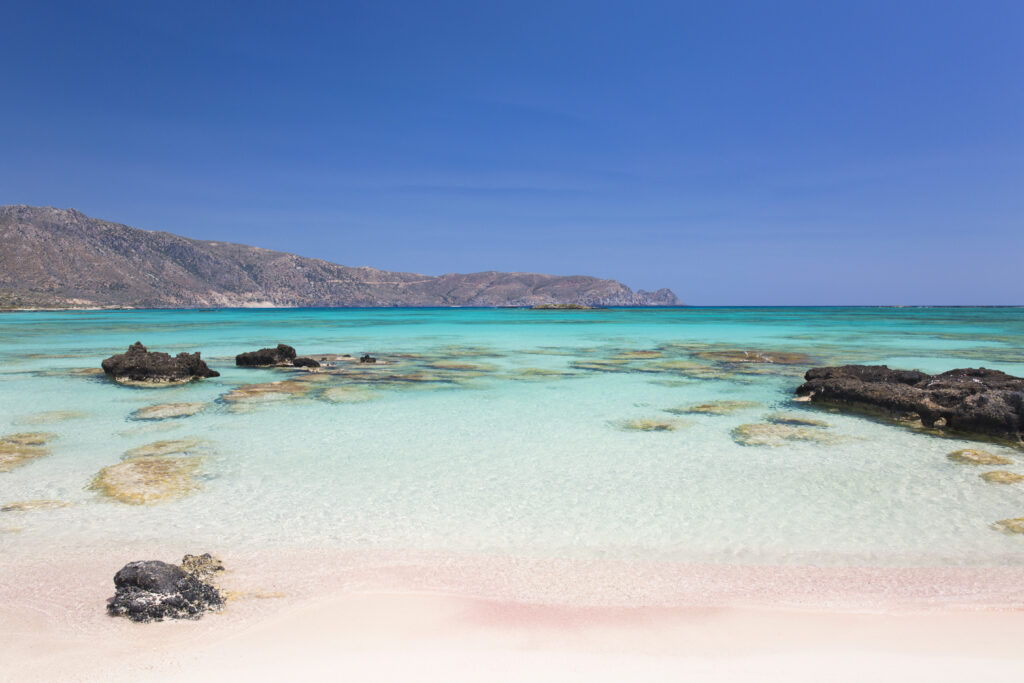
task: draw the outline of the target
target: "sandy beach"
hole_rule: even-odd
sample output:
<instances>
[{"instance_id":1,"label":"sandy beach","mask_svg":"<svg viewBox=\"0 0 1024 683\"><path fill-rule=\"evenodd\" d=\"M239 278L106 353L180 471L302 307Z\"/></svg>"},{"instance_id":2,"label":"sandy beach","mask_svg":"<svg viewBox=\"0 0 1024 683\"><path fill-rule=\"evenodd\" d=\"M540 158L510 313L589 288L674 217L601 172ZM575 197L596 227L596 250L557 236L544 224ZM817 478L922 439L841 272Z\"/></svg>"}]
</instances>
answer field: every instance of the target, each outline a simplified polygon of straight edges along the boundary
<instances>
[{"instance_id":1,"label":"sandy beach","mask_svg":"<svg viewBox=\"0 0 1024 683\"><path fill-rule=\"evenodd\" d=\"M5 680L315 680L347 675L363 680L681 680L811 680L1015 681L1024 676L1024 654L1018 645L1024 622L1021 570L1005 568L819 568L649 564L536 559L511 562L506 558L354 553L319 555L301 552L226 556L221 586L231 597L226 608L199 621L138 624L104 614L118 561L78 552L49 558L8 561L0 591L0 617L6 635L0 649Z\"/></svg>"}]
</instances>

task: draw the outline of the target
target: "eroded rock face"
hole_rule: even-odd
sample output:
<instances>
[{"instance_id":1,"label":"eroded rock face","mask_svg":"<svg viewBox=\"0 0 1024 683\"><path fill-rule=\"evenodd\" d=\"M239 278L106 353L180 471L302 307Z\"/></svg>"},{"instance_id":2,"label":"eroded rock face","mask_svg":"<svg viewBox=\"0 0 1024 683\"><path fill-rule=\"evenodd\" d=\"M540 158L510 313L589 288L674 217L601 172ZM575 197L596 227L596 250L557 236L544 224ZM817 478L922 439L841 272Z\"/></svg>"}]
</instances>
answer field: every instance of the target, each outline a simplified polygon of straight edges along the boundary
<instances>
[{"instance_id":1,"label":"eroded rock face","mask_svg":"<svg viewBox=\"0 0 1024 683\"><path fill-rule=\"evenodd\" d=\"M263 348L256 351L245 352L236 356L236 366L245 367L264 367L291 363L296 357L296 352L294 348L285 344L278 344L276 348Z\"/></svg>"},{"instance_id":2,"label":"eroded rock face","mask_svg":"<svg viewBox=\"0 0 1024 683\"><path fill-rule=\"evenodd\" d=\"M806 373L805 382L796 391L797 395L809 397L812 402L879 410L896 418L917 415L925 427L937 427L1022 441L1024 437L1024 378L1017 378L998 371L981 368L957 369L933 376L914 370L893 370L885 366L846 365L848 366L813 368Z\"/></svg>"},{"instance_id":3,"label":"eroded rock face","mask_svg":"<svg viewBox=\"0 0 1024 683\"><path fill-rule=\"evenodd\" d=\"M217 588L204 580L212 574L211 563L216 562L218 570L223 568L208 553L197 557L186 554L181 567L160 561L136 561L127 564L114 575L115 595L108 605L108 611L111 615L124 616L136 622L160 621L164 619L197 619L207 612L222 607L225 598Z\"/></svg>"},{"instance_id":4,"label":"eroded rock face","mask_svg":"<svg viewBox=\"0 0 1024 683\"><path fill-rule=\"evenodd\" d=\"M166 353L149 351L139 341L128 348L126 353L114 355L102 361L101 367L106 374L123 383L166 384L187 382L192 380L219 376L218 372L212 370L200 358L200 353L179 353L175 358Z\"/></svg>"}]
</instances>

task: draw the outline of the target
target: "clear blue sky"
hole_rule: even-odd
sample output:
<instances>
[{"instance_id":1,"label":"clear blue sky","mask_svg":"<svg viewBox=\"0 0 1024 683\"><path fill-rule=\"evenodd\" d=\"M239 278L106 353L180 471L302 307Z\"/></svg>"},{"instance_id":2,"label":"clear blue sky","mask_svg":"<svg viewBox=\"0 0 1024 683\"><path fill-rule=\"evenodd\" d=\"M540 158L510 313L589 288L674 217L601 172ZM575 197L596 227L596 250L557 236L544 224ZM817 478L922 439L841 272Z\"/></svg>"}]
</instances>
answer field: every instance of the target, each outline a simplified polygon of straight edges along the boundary
<instances>
[{"instance_id":1,"label":"clear blue sky","mask_svg":"<svg viewBox=\"0 0 1024 683\"><path fill-rule=\"evenodd\" d=\"M71 207L97 217L199 238L237 241L357 265L429 273L516 270L615 277L636 288L670 287L691 304L1024 303L1024 1L872 1L536 2L55 2L5 0L0 8L0 202Z\"/></svg>"}]
</instances>

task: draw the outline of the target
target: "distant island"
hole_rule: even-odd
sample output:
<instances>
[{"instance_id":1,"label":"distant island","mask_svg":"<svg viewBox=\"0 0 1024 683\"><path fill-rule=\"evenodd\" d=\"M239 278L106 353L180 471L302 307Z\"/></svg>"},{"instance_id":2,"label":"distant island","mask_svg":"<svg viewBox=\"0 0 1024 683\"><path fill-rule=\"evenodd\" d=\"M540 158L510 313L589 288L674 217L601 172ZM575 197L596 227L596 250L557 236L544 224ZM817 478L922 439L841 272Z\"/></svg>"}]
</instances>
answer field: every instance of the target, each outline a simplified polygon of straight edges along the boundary
<instances>
[{"instance_id":1,"label":"distant island","mask_svg":"<svg viewBox=\"0 0 1024 683\"><path fill-rule=\"evenodd\" d=\"M352 307L393 306L507 306L577 308L617 306L673 306L682 304L671 290L634 291L618 281L587 276L559 276L529 273L486 272L432 276L334 264L323 260L239 244L191 239L165 232L150 231L91 218L74 209L12 205L0 207L0 308L89 308Z\"/></svg>"}]
</instances>

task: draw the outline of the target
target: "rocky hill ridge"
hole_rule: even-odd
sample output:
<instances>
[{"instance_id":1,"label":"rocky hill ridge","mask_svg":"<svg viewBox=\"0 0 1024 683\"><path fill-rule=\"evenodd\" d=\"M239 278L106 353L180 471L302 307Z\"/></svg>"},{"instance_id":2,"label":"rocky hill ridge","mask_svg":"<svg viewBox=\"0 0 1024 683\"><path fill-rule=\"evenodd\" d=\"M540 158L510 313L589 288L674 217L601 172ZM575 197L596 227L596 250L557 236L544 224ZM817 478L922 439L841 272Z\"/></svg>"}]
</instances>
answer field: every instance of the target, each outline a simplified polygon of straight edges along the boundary
<instances>
[{"instance_id":1,"label":"rocky hill ridge","mask_svg":"<svg viewBox=\"0 0 1024 683\"><path fill-rule=\"evenodd\" d=\"M666 288L654 292L634 291L618 281L587 276L558 276L528 273L488 272L434 276L339 265L323 260L239 244L191 239L165 232L149 231L88 217L77 210L11 205L0 207L0 307L139 307L148 308L370 306L529 306L541 304L580 304L594 306L664 306L681 304L675 294Z\"/></svg>"}]
</instances>

